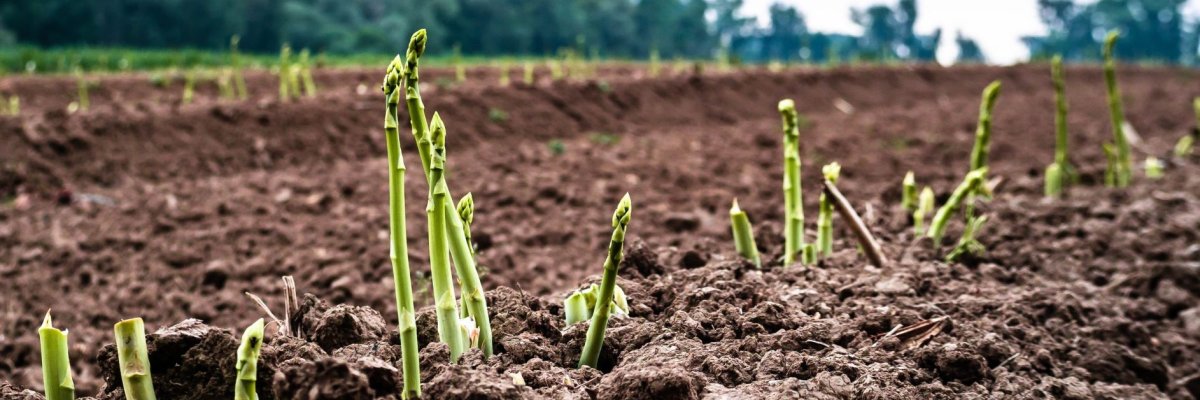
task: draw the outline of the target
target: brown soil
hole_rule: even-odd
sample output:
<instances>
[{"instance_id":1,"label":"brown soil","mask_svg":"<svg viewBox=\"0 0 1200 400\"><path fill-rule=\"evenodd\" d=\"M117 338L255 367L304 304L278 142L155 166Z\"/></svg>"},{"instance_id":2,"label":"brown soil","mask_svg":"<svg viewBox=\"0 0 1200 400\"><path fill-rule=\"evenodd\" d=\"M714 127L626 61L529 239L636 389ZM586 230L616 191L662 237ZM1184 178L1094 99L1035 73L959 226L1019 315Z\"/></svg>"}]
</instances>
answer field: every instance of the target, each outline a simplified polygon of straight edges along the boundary
<instances>
[{"instance_id":1,"label":"brown soil","mask_svg":"<svg viewBox=\"0 0 1200 400\"><path fill-rule=\"evenodd\" d=\"M426 105L447 119L454 190L475 193L477 215L474 228L499 354L485 362L476 352L449 366L445 347L435 343L433 312L420 313L424 391L429 398L1191 398L1200 392L1200 168L1195 160L1170 160L1166 178L1119 190L1103 189L1101 143L1110 137L1100 70L1076 67L1069 71L1073 157L1083 181L1062 201L1042 200L1040 175L1053 150L1051 95L1045 66L1008 68L849 68L766 73L760 71L644 79L626 69L600 74L603 80L501 88L485 82L442 88L427 77ZM78 392L120 399L108 326L122 318L139 315L147 320L156 387L163 398L229 398L236 332L262 314L242 292L258 293L279 311L283 304L279 275L294 275L305 296L301 338L270 335L264 348L259 385L264 398L368 398L394 396L400 378L387 250L381 102L376 71L339 71L320 75L321 97L283 104L273 101L270 76L252 77L252 91L268 94L244 103L205 99L178 107L141 77L116 76L101 84L90 112L68 115L60 109L71 97L36 99L43 88L71 89L69 78L6 78L0 88L36 100L19 118L0 117L0 191L8 200L0 211L0 382L0 398L23 398L19 388L41 388L35 329L47 307L70 332ZM775 102L791 96L811 125L802 133L807 209L815 217L819 165L836 160L844 166L839 186L873 228L893 265L881 270L870 267L840 224L834 255L815 266L769 264L761 271L735 259L725 213L734 196L750 212L766 260L781 253L780 135ZM983 210L991 217L980 238L989 252L964 263L945 264L926 241L915 241L898 206L900 177L910 168L944 200L966 170L981 88L994 78L1003 80L992 147L993 174L1007 179ZM632 316L612 320L598 371L574 369L587 325L563 326L562 293L595 280L605 253L611 209L627 190L635 203L620 284L631 298ZM1136 153L1162 156L1194 123L1189 101L1200 93L1195 72L1178 70L1124 68L1120 77L1129 119L1143 137ZM410 206L410 247L419 300L429 299L422 209ZM425 184L410 174L409 204L421 204Z\"/></svg>"}]
</instances>

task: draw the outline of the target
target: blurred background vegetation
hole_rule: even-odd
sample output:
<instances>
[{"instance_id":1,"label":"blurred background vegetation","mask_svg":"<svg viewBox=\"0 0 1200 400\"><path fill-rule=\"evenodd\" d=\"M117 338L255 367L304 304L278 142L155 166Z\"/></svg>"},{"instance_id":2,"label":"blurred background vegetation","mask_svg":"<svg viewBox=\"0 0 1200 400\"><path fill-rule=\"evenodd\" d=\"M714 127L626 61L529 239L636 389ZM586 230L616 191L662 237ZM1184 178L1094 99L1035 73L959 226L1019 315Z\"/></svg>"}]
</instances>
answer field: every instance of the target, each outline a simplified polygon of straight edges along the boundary
<instances>
[{"instance_id":1,"label":"blurred background vegetation","mask_svg":"<svg viewBox=\"0 0 1200 400\"><path fill-rule=\"evenodd\" d=\"M249 64L269 65L284 42L296 49L310 48L324 64L382 63L405 45L411 32L420 27L430 28L433 56L448 57L451 52L469 57L549 57L570 53L587 59L646 59L655 54L662 59L721 59L736 63L808 63L934 61L944 32L914 32L918 0L900 0L852 10L853 21L864 29L861 36L809 31L803 14L790 5L774 4L764 22L741 15L742 0L102 0L5 0L0 6L0 66L5 71L60 72L73 69L114 70L226 65L230 38L237 34ZM1103 32L1116 28L1124 33L1116 51L1121 59L1158 63L1196 65L1200 20L1185 20L1180 8L1186 0L1037 0L1048 36L1023 38L1034 60L1060 54L1072 61L1098 60ZM955 33L960 62L986 62L986 57L974 40Z\"/></svg>"}]
</instances>

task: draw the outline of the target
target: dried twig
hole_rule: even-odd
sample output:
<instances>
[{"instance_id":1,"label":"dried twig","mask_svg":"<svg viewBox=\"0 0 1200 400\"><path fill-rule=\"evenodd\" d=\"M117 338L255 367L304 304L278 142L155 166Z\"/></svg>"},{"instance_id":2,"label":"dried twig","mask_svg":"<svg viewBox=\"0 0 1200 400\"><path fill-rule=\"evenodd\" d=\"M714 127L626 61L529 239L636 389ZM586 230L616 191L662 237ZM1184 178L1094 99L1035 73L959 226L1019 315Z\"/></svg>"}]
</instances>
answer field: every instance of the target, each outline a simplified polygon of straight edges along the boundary
<instances>
[{"instance_id":1,"label":"dried twig","mask_svg":"<svg viewBox=\"0 0 1200 400\"><path fill-rule=\"evenodd\" d=\"M284 326L287 333L296 336L300 336L299 328L292 329L291 324L292 317L298 314L299 304L295 283L292 276L282 276L285 293L285 313Z\"/></svg>"},{"instance_id":2,"label":"dried twig","mask_svg":"<svg viewBox=\"0 0 1200 400\"><path fill-rule=\"evenodd\" d=\"M885 268L887 262L876 240L857 213L848 201L840 192L832 182L824 180L824 191L826 195L834 199L834 206L845 220L849 221L851 227L864 251L873 265L879 268Z\"/></svg>"},{"instance_id":3,"label":"dried twig","mask_svg":"<svg viewBox=\"0 0 1200 400\"><path fill-rule=\"evenodd\" d=\"M926 343L935 336L943 331L948 323L950 317L942 316L920 322L906 327L898 326L892 329L884 338L891 337L896 337L901 341L900 345L901 349L906 350L918 347Z\"/></svg>"},{"instance_id":4,"label":"dried twig","mask_svg":"<svg viewBox=\"0 0 1200 400\"><path fill-rule=\"evenodd\" d=\"M258 296L250 292L243 292L256 303L279 328L281 334L285 336L288 335L287 327L286 323L277 318L263 300Z\"/></svg>"}]
</instances>

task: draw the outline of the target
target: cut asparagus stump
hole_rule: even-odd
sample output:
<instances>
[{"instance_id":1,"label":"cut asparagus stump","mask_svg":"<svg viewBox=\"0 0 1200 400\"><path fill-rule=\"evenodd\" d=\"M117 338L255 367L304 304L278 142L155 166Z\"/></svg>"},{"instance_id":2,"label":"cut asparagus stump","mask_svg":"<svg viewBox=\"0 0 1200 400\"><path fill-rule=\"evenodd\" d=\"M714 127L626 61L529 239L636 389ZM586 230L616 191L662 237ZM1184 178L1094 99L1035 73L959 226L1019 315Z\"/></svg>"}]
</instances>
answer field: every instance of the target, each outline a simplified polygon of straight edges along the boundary
<instances>
[{"instance_id":1,"label":"cut asparagus stump","mask_svg":"<svg viewBox=\"0 0 1200 400\"><path fill-rule=\"evenodd\" d=\"M52 319L49 311L48 311L41 326L38 330L40 345L43 379L45 387L45 396L47 400L72 400L76 397L68 351L69 347L67 332L52 327Z\"/></svg>"},{"instance_id":2,"label":"cut asparagus stump","mask_svg":"<svg viewBox=\"0 0 1200 400\"><path fill-rule=\"evenodd\" d=\"M623 257L623 245L626 231L631 215L631 200L627 192L621 200L612 217L613 232L608 249L608 253L604 266L604 272L599 291L579 363L580 368L588 366L596 369L599 356L611 310L618 269Z\"/></svg>"},{"instance_id":3,"label":"cut asparagus stump","mask_svg":"<svg viewBox=\"0 0 1200 400\"><path fill-rule=\"evenodd\" d=\"M419 347L415 319L415 311L407 244L405 189L406 168L399 142L398 112L400 92L399 87L403 63L397 55L388 67L382 89L385 95L385 118L384 127L388 158L389 198L389 223L390 253L398 317L398 329L402 347L404 387L402 398L420 398L420 368L418 355Z\"/></svg>"},{"instance_id":4,"label":"cut asparagus stump","mask_svg":"<svg viewBox=\"0 0 1200 400\"><path fill-rule=\"evenodd\" d=\"M145 340L144 324L141 318L134 318L119 322L114 327L114 331L122 383L125 394L127 400L156 400Z\"/></svg>"},{"instance_id":5,"label":"cut asparagus stump","mask_svg":"<svg viewBox=\"0 0 1200 400\"><path fill-rule=\"evenodd\" d=\"M730 210L731 225L736 249L739 255L753 262L755 266L761 268L761 261L754 238L753 229L750 221L746 213L740 208L736 199L735 199Z\"/></svg>"},{"instance_id":6,"label":"cut asparagus stump","mask_svg":"<svg viewBox=\"0 0 1200 400\"><path fill-rule=\"evenodd\" d=\"M257 363L262 345L264 333L264 320L260 318L245 330L237 352L236 369L235 400L257 400L256 386L257 376Z\"/></svg>"}]
</instances>

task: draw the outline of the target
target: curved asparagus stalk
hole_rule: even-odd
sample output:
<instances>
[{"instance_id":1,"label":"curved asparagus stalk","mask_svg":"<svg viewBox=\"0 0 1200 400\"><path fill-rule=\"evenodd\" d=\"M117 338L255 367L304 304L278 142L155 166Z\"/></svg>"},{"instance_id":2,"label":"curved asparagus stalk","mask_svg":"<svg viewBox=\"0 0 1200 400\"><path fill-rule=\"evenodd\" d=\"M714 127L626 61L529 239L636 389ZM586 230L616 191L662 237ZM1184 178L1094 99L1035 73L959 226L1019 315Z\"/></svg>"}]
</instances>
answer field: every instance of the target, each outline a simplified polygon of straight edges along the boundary
<instances>
[{"instance_id":1,"label":"curved asparagus stalk","mask_svg":"<svg viewBox=\"0 0 1200 400\"><path fill-rule=\"evenodd\" d=\"M915 211L917 207L917 197L918 193L916 185L914 173L908 170L902 182L902 209L911 212Z\"/></svg>"},{"instance_id":2,"label":"curved asparagus stalk","mask_svg":"<svg viewBox=\"0 0 1200 400\"><path fill-rule=\"evenodd\" d=\"M264 333L264 321L261 317L244 331L237 353L236 369L235 400L257 400L258 396L256 392L257 363L262 344Z\"/></svg>"},{"instance_id":3,"label":"curved asparagus stalk","mask_svg":"<svg viewBox=\"0 0 1200 400\"><path fill-rule=\"evenodd\" d=\"M746 213L740 209L736 198L733 202L730 212L731 225L736 249L739 255L753 262L755 266L761 268L761 261L756 244L751 223Z\"/></svg>"},{"instance_id":4,"label":"curved asparagus stalk","mask_svg":"<svg viewBox=\"0 0 1200 400\"><path fill-rule=\"evenodd\" d=\"M43 379L45 390L45 396L47 400L73 400L75 396L75 391L68 352L68 337L66 331L62 331L53 327L50 312L48 311L42 324L38 331L40 343Z\"/></svg>"},{"instance_id":5,"label":"curved asparagus stalk","mask_svg":"<svg viewBox=\"0 0 1200 400\"><path fill-rule=\"evenodd\" d=\"M156 400L146 346L144 324L141 318L134 318L118 322L114 327L119 364L123 387L127 400Z\"/></svg>"},{"instance_id":6,"label":"curved asparagus stalk","mask_svg":"<svg viewBox=\"0 0 1200 400\"><path fill-rule=\"evenodd\" d=\"M990 150L990 140L992 132L992 115L995 103L1000 91L1001 85L1001 81L994 81L983 90L979 117L974 145L971 155L970 170L974 171L987 167Z\"/></svg>"},{"instance_id":7,"label":"curved asparagus stalk","mask_svg":"<svg viewBox=\"0 0 1200 400\"><path fill-rule=\"evenodd\" d=\"M1119 31L1114 30L1109 32L1106 37L1103 48L1104 64L1104 73L1114 140L1114 157L1109 157L1113 162L1109 162L1106 174L1106 184L1111 187L1124 187L1129 185L1132 174L1132 164L1129 144L1123 126L1125 119L1120 91L1116 79L1116 64L1114 54L1114 48L1116 40L1119 36Z\"/></svg>"},{"instance_id":8,"label":"curved asparagus stalk","mask_svg":"<svg viewBox=\"0 0 1200 400\"><path fill-rule=\"evenodd\" d=\"M475 251L474 242L472 241L470 228L473 221L473 199L472 194L468 192L464 197L460 198L455 207L459 216L462 221L463 228L463 232L467 242L470 245L472 257L475 255ZM470 311L465 297L460 297L460 317L465 318L470 317ZM460 282L460 293L465 293L467 292Z\"/></svg>"},{"instance_id":9,"label":"curved asparagus stalk","mask_svg":"<svg viewBox=\"0 0 1200 400\"><path fill-rule=\"evenodd\" d=\"M784 165L784 178L783 187L785 199L785 244L784 261L785 265L793 263L804 245L803 228L804 219L801 186L801 161L799 151L799 134L798 117L793 100L785 99L779 102L778 107L781 116L784 135L783 145Z\"/></svg>"},{"instance_id":10,"label":"curved asparagus stalk","mask_svg":"<svg viewBox=\"0 0 1200 400\"><path fill-rule=\"evenodd\" d=\"M818 232L818 248L821 256L829 257L832 253L832 224L833 204L828 200L824 190L819 197ZM840 166L837 162L833 162L822 167L822 173L826 181L835 184L840 173Z\"/></svg>"},{"instance_id":11,"label":"curved asparagus stalk","mask_svg":"<svg viewBox=\"0 0 1200 400\"><path fill-rule=\"evenodd\" d=\"M400 77L403 64L397 55L389 65L382 88L385 95L385 136L388 156L389 202L390 257L392 268L398 317L398 328L402 347L404 386L403 398L416 398L420 396L420 368L418 355L419 347L415 321L415 312L407 245L405 190L405 180L406 168L399 142L398 114Z\"/></svg>"},{"instance_id":12,"label":"curved asparagus stalk","mask_svg":"<svg viewBox=\"0 0 1200 400\"><path fill-rule=\"evenodd\" d=\"M586 340L579 363L579 367L588 366L596 368L601 347L603 343L605 332L610 315L618 268L623 258L623 244L627 227L631 216L631 200L627 192L620 202L612 217L612 225L614 229L608 250L608 254L604 266L604 272L596 305L587 334Z\"/></svg>"},{"instance_id":13,"label":"curved asparagus stalk","mask_svg":"<svg viewBox=\"0 0 1200 400\"><path fill-rule=\"evenodd\" d=\"M443 201L448 195L444 179L444 156L439 153L431 154L430 177L431 185L426 209L432 280L439 334L441 341L449 346L451 361L455 363L464 350L464 342L458 326L458 313L454 294L446 231L447 202Z\"/></svg>"},{"instance_id":14,"label":"curved asparagus stalk","mask_svg":"<svg viewBox=\"0 0 1200 400\"><path fill-rule=\"evenodd\" d=\"M432 150L432 140L430 136L423 102L420 94L419 75L419 60L425 51L427 39L426 30L422 29L415 32L410 39L406 55L405 66L403 70L406 107L409 115L412 132L416 143L423 170L428 183L432 186L433 181L429 179L430 171L430 154Z\"/></svg>"},{"instance_id":15,"label":"curved asparagus stalk","mask_svg":"<svg viewBox=\"0 0 1200 400\"><path fill-rule=\"evenodd\" d=\"M963 202L965 198L979 190L983 187L987 170L986 168L981 168L968 173L961 184L957 187L945 204L939 208L934 216L926 236L932 238L936 247L940 247L941 241L950 218L953 214Z\"/></svg>"}]
</instances>

